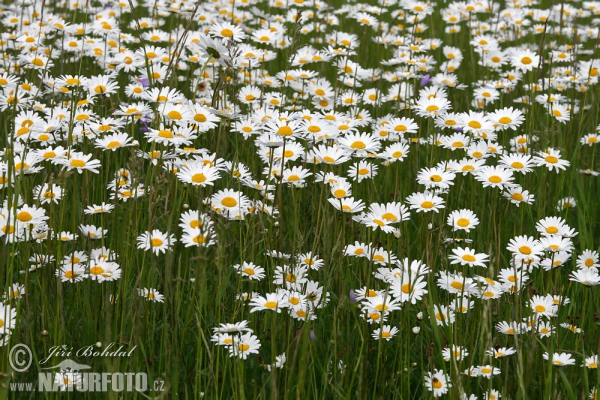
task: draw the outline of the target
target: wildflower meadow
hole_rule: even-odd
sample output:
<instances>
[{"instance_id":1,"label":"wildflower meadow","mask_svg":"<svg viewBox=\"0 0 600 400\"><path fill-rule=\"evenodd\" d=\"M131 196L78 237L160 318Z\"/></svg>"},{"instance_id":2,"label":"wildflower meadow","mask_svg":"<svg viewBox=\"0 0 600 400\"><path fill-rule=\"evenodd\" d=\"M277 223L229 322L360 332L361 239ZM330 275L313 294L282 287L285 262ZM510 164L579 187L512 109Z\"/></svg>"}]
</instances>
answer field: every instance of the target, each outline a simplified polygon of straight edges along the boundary
<instances>
[{"instance_id":1,"label":"wildflower meadow","mask_svg":"<svg viewBox=\"0 0 600 400\"><path fill-rule=\"evenodd\" d=\"M534 0L429 1L404 0L4 0L0 12L0 399L78 398L85 399L502 399L596 399L600 380L600 184L600 89L600 1Z\"/></svg>"}]
</instances>

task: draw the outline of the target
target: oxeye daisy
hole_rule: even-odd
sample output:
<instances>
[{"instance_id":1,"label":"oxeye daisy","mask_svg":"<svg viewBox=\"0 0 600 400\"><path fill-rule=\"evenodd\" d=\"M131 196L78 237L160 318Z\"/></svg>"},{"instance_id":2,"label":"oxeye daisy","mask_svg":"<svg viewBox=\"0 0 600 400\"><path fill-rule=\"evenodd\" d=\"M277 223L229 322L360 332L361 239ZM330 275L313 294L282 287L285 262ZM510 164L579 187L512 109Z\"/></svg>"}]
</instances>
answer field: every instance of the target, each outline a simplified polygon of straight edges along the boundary
<instances>
[{"instance_id":1,"label":"oxeye daisy","mask_svg":"<svg viewBox=\"0 0 600 400\"><path fill-rule=\"evenodd\" d=\"M589 250L584 250L581 255L578 256L577 261L577 267L582 269L593 268L599 268L600 264L599 262L600 258L597 251Z\"/></svg>"},{"instance_id":2,"label":"oxeye daisy","mask_svg":"<svg viewBox=\"0 0 600 400\"><path fill-rule=\"evenodd\" d=\"M556 103L552 103L551 107L548 108L548 110L549 114L553 116L556 120L562 123L565 123L570 120L570 110L564 105Z\"/></svg>"},{"instance_id":3,"label":"oxeye daisy","mask_svg":"<svg viewBox=\"0 0 600 400\"><path fill-rule=\"evenodd\" d=\"M287 295L285 291L280 291L273 293L268 293L266 297L258 296L252 299L249 305L253 307L250 312L252 313L256 311L271 310L280 313L282 308L287 308L289 305L287 298Z\"/></svg>"},{"instance_id":4,"label":"oxeye daisy","mask_svg":"<svg viewBox=\"0 0 600 400\"><path fill-rule=\"evenodd\" d=\"M596 270L591 268L587 268L571 272L569 279L570 281L574 281L582 284L586 286L595 286L600 284L600 276Z\"/></svg>"},{"instance_id":5,"label":"oxeye daisy","mask_svg":"<svg viewBox=\"0 0 600 400\"><path fill-rule=\"evenodd\" d=\"M81 174L84 170L88 170L92 172L97 174L99 173L98 169L101 165L100 161L92 159L92 154L86 154L79 152L72 152L69 154L69 158L65 158L57 159L56 162L61 165L69 171L75 169Z\"/></svg>"},{"instance_id":6,"label":"oxeye daisy","mask_svg":"<svg viewBox=\"0 0 600 400\"><path fill-rule=\"evenodd\" d=\"M461 313L466 314L470 310L474 308L475 302L469 299L468 295L462 295L454 299L450 304L450 309L457 313Z\"/></svg>"},{"instance_id":7,"label":"oxeye daisy","mask_svg":"<svg viewBox=\"0 0 600 400\"><path fill-rule=\"evenodd\" d=\"M570 167L570 162L561 158L560 150L550 149L547 150L542 152L538 152L538 155L533 157L533 162L535 162L537 166L546 166L550 171L555 170L559 173L559 170L565 170L569 165Z\"/></svg>"},{"instance_id":8,"label":"oxeye daisy","mask_svg":"<svg viewBox=\"0 0 600 400\"><path fill-rule=\"evenodd\" d=\"M535 314L538 316L543 316L550 317L555 315L558 307L554 303L551 297L545 296L534 295L530 300L530 306Z\"/></svg>"},{"instance_id":9,"label":"oxeye daisy","mask_svg":"<svg viewBox=\"0 0 600 400\"><path fill-rule=\"evenodd\" d=\"M447 347L442 350L442 355L445 361L448 362L452 359L459 361L463 360L463 359L469 355L468 349L456 345L452 345L452 347Z\"/></svg>"},{"instance_id":10,"label":"oxeye daisy","mask_svg":"<svg viewBox=\"0 0 600 400\"><path fill-rule=\"evenodd\" d=\"M531 158L528 154L512 153L501 155L499 162L500 162L500 165L508 169L524 174L534 171L531 167L533 163Z\"/></svg>"},{"instance_id":11,"label":"oxeye daisy","mask_svg":"<svg viewBox=\"0 0 600 400\"><path fill-rule=\"evenodd\" d=\"M382 328L378 328L373 331L371 336L376 340L384 339L388 341L389 341L399 332L398 328L390 326L391 325L383 325L383 327Z\"/></svg>"},{"instance_id":12,"label":"oxeye daisy","mask_svg":"<svg viewBox=\"0 0 600 400\"><path fill-rule=\"evenodd\" d=\"M496 130L501 130L510 129L515 130L523 123L525 119L522 112L520 110L514 109L511 107L507 107L493 112L488 114L488 116L494 125Z\"/></svg>"},{"instance_id":13,"label":"oxeye daisy","mask_svg":"<svg viewBox=\"0 0 600 400\"><path fill-rule=\"evenodd\" d=\"M151 232L147 231L141 235L137 237L138 248L146 251L151 250L157 255L160 253L166 253L167 250L172 250L172 246L177 240L172 234L170 235L167 233L163 233L157 229L155 229Z\"/></svg>"},{"instance_id":14,"label":"oxeye daisy","mask_svg":"<svg viewBox=\"0 0 600 400\"><path fill-rule=\"evenodd\" d=\"M337 198L331 198L327 201L334 206L338 210L348 213L357 213L362 211L366 207L362 200L356 200L352 197L347 197L339 199Z\"/></svg>"},{"instance_id":15,"label":"oxeye daisy","mask_svg":"<svg viewBox=\"0 0 600 400\"><path fill-rule=\"evenodd\" d=\"M203 187L208 186L212 186L215 181L220 178L218 169L210 165L200 161L196 161L188 164L182 168L177 174L178 179L183 182L192 184L194 186L199 186Z\"/></svg>"},{"instance_id":16,"label":"oxeye daisy","mask_svg":"<svg viewBox=\"0 0 600 400\"><path fill-rule=\"evenodd\" d=\"M494 129L493 124L483 112L478 112L470 111L467 113L463 113L458 116L459 121L458 126L462 128L464 132L469 132L475 135L479 135L483 133L491 133Z\"/></svg>"},{"instance_id":17,"label":"oxeye daisy","mask_svg":"<svg viewBox=\"0 0 600 400\"><path fill-rule=\"evenodd\" d=\"M501 167L489 166L484 166L475 174L475 178L483 184L483 187L502 187L506 185L511 183L513 179L512 171Z\"/></svg>"},{"instance_id":18,"label":"oxeye daisy","mask_svg":"<svg viewBox=\"0 0 600 400\"><path fill-rule=\"evenodd\" d=\"M351 184L348 182L344 180L331 184L330 192L336 199L340 199L351 196L352 192Z\"/></svg>"},{"instance_id":19,"label":"oxeye daisy","mask_svg":"<svg viewBox=\"0 0 600 400\"><path fill-rule=\"evenodd\" d=\"M435 97L430 98L422 98L415 104L414 108L419 116L425 117L429 117L433 118L443 114L447 112L451 108L451 104L447 99L443 98Z\"/></svg>"},{"instance_id":20,"label":"oxeye daisy","mask_svg":"<svg viewBox=\"0 0 600 400\"><path fill-rule=\"evenodd\" d=\"M210 34L216 37L222 38L223 41L231 40L237 42L242 41L246 36L246 35L241 28L232 24L228 22L222 22L213 24L210 29Z\"/></svg>"},{"instance_id":21,"label":"oxeye daisy","mask_svg":"<svg viewBox=\"0 0 600 400\"><path fill-rule=\"evenodd\" d=\"M454 231L459 230L464 230L468 232L473 229L479 224L479 220L475 214L471 210L465 209L457 210L451 212L447 219L447 224L452 227Z\"/></svg>"},{"instance_id":22,"label":"oxeye daisy","mask_svg":"<svg viewBox=\"0 0 600 400\"><path fill-rule=\"evenodd\" d=\"M467 265L471 267L475 266L479 266L486 267L485 264L488 260L489 256L483 253L477 253L473 250L467 247L463 248L452 249L453 255L449 256L450 261L452 259L451 264L455 264L460 263L460 265Z\"/></svg>"},{"instance_id":23,"label":"oxeye daisy","mask_svg":"<svg viewBox=\"0 0 600 400\"><path fill-rule=\"evenodd\" d=\"M425 385L428 391L433 392L433 397L440 397L448 392L449 388L452 386L449 375L448 375L442 371L437 371L437 369L434 373L428 372L428 375L425 376Z\"/></svg>"},{"instance_id":24,"label":"oxeye daisy","mask_svg":"<svg viewBox=\"0 0 600 400\"><path fill-rule=\"evenodd\" d=\"M454 172L446 170L442 168L433 167L435 168L424 168L418 173L417 178L418 183L426 186L426 188L434 187L439 188L448 188L455 183L453 181L456 176Z\"/></svg>"},{"instance_id":25,"label":"oxeye daisy","mask_svg":"<svg viewBox=\"0 0 600 400\"><path fill-rule=\"evenodd\" d=\"M143 289L138 289L138 295L145 298L145 299L149 301L160 302L164 302L164 296L157 291L156 289L150 288L141 288Z\"/></svg>"},{"instance_id":26,"label":"oxeye daisy","mask_svg":"<svg viewBox=\"0 0 600 400\"><path fill-rule=\"evenodd\" d=\"M453 324L455 320L455 313L448 307L444 305L434 305L434 316L436 320L437 325L442 326L446 325L447 326Z\"/></svg>"},{"instance_id":27,"label":"oxeye daisy","mask_svg":"<svg viewBox=\"0 0 600 400\"><path fill-rule=\"evenodd\" d=\"M133 146L132 139L127 133L117 133L108 135L103 138L99 138L95 140L95 147L104 150L110 150L114 151L122 147Z\"/></svg>"},{"instance_id":28,"label":"oxeye daisy","mask_svg":"<svg viewBox=\"0 0 600 400\"><path fill-rule=\"evenodd\" d=\"M84 266L82 264L74 263L73 264L65 265L60 268L61 269L56 270L56 276L60 277L62 282L69 282L73 283L81 281L87 277Z\"/></svg>"},{"instance_id":29,"label":"oxeye daisy","mask_svg":"<svg viewBox=\"0 0 600 400\"><path fill-rule=\"evenodd\" d=\"M530 191L524 190L520 185L508 185L503 192L503 196L507 198L511 202L519 207L521 203L531 204L535 200L533 195L528 192Z\"/></svg>"},{"instance_id":30,"label":"oxeye daisy","mask_svg":"<svg viewBox=\"0 0 600 400\"><path fill-rule=\"evenodd\" d=\"M564 366L570 365L574 365L575 361L569 353L554 353L552 356L551 361L553 365L561 367ZM545 360L549 360L550 359L549 355L546 351L542 356Z\"/></svg>"},{"instance_id":31,"label":"oxeye daisy","mask_svg":"<svg viewBox=\"0 0 600 400\"><path fill-rule=\"evenodd\" d=\"M264 268L254 265L252 262L248 263L244 261L241 265L239 264L234 265L233 268L237 270L239 274L251 280L255 280L260 281L265 277L265 273Z\"/></svg>"},{"instance_id":32,"label":"oxeye daisy","mask_svg":"<svg viewBox=\"0 0 600 400\"><path fill-rule=\"evenodd\" d=\"M409 196L406 200L410 205L410 209L416 209L417 212L428 212L433 211L437 213L440 209L445 207L445 201L440 197L430 192L427 191L422 193L414 193Z\"/></svg>"},{"instance_id":33,"label":"oxeye daisy","mask_svg":"<svg viewBox=\"0 0 600 400\"><path fill-rule=\"evenodd\" d=\"M478 369L478 376L482 376L488 379L491 379L494 375L498 375L502 372L501 371L498 367L496 367L490 365L486 365L477 367Z\"/></svg>"},{"instance_id":34,"label":"oxeye daisy","mask_svg":"<svg viewBox=\"0 0 600 400\"><path fill-rule=\"evenodd\" d=\"M245 209L249 206L250 202L247 196L240 192L236 191L232 189L224 189L214 194L211 199L211 208L219 213L236 211L240 209Z\"/></svg>"},{"instance_id":35,"label":"oxeye daisy","mask_svg":"<svg viewBox=\"0 0 600 400\"><path fill-rule=\"evenodd\" d=\"M537 68L540 62L540 56L533 52L527 49L528 50L517 51L512 55L510 59L512 66L521 71L525 72L533 70L533 68Z\"/></svg>"},{"instance_id":36,"label":"oxeye daisy","mask_svg":"<svg viewBox=\"0 0 600 400\"><path fill-rule=\"evenodd\" d=\"M59 200L61 200L63 192L63 189L59 186L55 184L50 185L46 183L47 184L36 186L33 190L34 199L38 200L42 204L52 203L58 204Z\"/></svg>"},{"instance_id":37,"label":"oxeye daisy","mask_svg":"<svg viewBox=\"0 0 600 400\"><path fill-rule=\"evenodd\" d=\"M525 235L521 236L518 236L510 240L507 249L513 253L513 257L518 266L521 262L526 265L539 263L538 257L542 255L544 249L537 239Z\"/></svg>"}]
</instances>

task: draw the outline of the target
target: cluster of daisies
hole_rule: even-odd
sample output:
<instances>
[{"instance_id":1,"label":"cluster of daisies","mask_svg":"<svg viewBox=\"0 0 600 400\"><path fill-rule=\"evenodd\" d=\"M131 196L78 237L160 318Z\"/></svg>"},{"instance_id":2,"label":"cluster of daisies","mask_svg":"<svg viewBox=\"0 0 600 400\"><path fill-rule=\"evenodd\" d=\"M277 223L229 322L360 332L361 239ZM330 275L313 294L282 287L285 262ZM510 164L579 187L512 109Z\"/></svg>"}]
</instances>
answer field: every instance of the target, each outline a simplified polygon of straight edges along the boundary
<instances>
[{"instance_id":1,"label":"cluster of daisies","mask_svg":"<svg viewBox=\"0 0 600 400\"><path fill-rule=\"evenodd\" d=\"M594 110L587 94L598 82L600 62L588 45L599 36L599 28L586 22L600 11L598 2L556 5L541 10L537 1L487 2L452 2L445 6L414 0L380 0L377 6L353 2L336 9L319 0L268 1L268 14L259 0L151 2L101 0L93 3L72 1L50 5L16 1L0 10L1 25L0 107L8 129L0 156L0 189L4 200L0 214L0 239L7 245L72 242L88 249L60 256L33 253L29 273L49 264L62 282L80 282L87 278L100 282L119 280L123 272L116 253L104 247L91 248L90 241L111 239L106 225L79 225L79 232L53 230L56 206L74 200L72 186L104 179L108 202L85 204L84 215L119 213L129 201L146 202L162 189L151 178L163 175L169 184L180 185L200 198L197 209L186 206L179 213L180 235L159 229L175 221L162 221L131 237L139 249L159 258L169 251L216 245L215 219L243 221L255 215L276 220L280 214L274 203L278 190L298 190L317 182L329 192L327 207L351 215L352 221L375 232L401 237L403 223L422 212L434 217L445 207L459 175L480 183L489 196L503 197L509 207L533 204L536 194L521 185L524 175L549 171L553 177L571 167L570 156L559 144L560 132L577 114L581 120ZM546 217L536 222L537 236L518 235L507 244L510 262L496 274L472 274L473 268L486 268L493 255L481 252L470 239L448 240L452 244L469 243L451 249L447 265L461 270L436 270L437 286L453 301L431 305L432 321L445 328L480 302L515 295L530 308L523 321L500 322L496 327L501 334L516 335L534 330L543 338L553 334L560 309L570 299L556 294L526 296L523 289L534 275L566 266L576 250L572 240L578 233L561 217ZM372 338L391 341L399 330L392 323L391 312L423 300L431 270L422 260L401 259L379 244L356 242L345 245L344 255L374 264L373 280L350 292L364 320L373 326ZM329 300L329 294L316 279L324 261L311 252L295 256L275 251L267 254L282 261L272 272L247 260L232 266L241 282L259 282L272 275L271 292L238 293L253 313L283 312L295 320L312 321ZM415 182L423 188L400 201L366 203L352 194L359 185L398 170L412 151L448 155L442 162L418 170ZM247 321L215 327L213 341L240 359L259 352L261 344ZM600 284L598 253L587 249L579 255L569 279L586 287ZM445 222L452 234L468 234L481 223L472 209L454 209ZM445 44L426 20L438 12L444 22L444 38L469 34L469 49ZM437 369L425 376L425 386L437 397L451 388L450 375ZM384 55L377 68L366 67L356 60L371 39ZM16 308L0 302L0 333L6 337L15 326ZM497 365L468 366L465 375L490 378L501 373ZM600 128L579 138L583 153L596 150ZM136 288L138 294L151 302L169 301L156 288ZM445 359L463 360L469 349L454 345L442 350ZM469 58L473 72L471 82L460 83L456 73ZM576 198L564 197L555 208L565 215L576 205ZM570 353L547 355L556 366L573 364ZM491 348L486 355L495 359L516 353L512 348ZM237 143L237 155L219 152L220 142ZM23 296L23 287L13 282L6 301ZM65 74L62 64L86 65L79 74ZM342 21L358 26L365 36L343 31ZM186 23L167 28L166 20L174 14ZM266 368L283 368L285 352ZM584 359L587 368L597 368L597 355ZM127 157L150 171L144 176L134 162L119 165ZM593 168L583 165L580 173L599 175ZM453 108L466 97L469 110ZM581 334L579 327L564 322L565 329ZM150 17L138 17L136 9L145 7ZM290 53L289 60L277 59L283 48ZM490 389L485 398L500 398L499 392ZM67 18L65 9L77 14L79 19ZM284 63L275 74L267 72ZM249 153L257 160L243 159Z\"/></svg>"}]
</instances>

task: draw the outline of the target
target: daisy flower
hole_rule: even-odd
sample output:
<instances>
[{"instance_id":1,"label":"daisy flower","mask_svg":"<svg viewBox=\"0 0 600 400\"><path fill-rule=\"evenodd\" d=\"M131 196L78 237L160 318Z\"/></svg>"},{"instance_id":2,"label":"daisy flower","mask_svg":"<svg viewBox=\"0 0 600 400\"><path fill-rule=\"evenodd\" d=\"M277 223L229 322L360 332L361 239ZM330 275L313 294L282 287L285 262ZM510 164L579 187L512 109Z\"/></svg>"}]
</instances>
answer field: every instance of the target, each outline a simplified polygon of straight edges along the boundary
<instances>
[{"instance_id":1,"label":"daisy flower","mask_svg":"<svg viewBox=\"0 0 600 400\"><path fill-rule=\"evenodd\" d=\"M537 68L540 62L540 56L530 50L526 49L527 50L517 51L511 56L510 61L512 66L520 71L525 72L533 70L533 68Z\"/></svg>"},{"instance_id":2,"label":"daisy flower","mask_svg":"<svg viewBox=\"0 0 600 400\"><path fill-rule=\"evenodd\" d=\"M450 381L450 377L442 371L435 370L434 373L429 372L425 377L425 386L429 392L433 392L433 397L440 397L448 392L449 388L453 386Z\"/></svg>"},{"instance_id":3,"label":"daisy flower","mask_svg":"<svg viewBox=\"0 0 600 400\"><path fill-rule=\"evenodd\" d=\"M362 211L366 207L362 200L356 200L352 197L347 197L342 199L334 198L329 198L328 202L336 208L336 209L346 213L357 213Z\"/></svg>"},{"instance_id":4,"label":"daisy flower","mask_svg":"<svg viewBox=\"0 0 600 400\"><path fill-rule=\"evenodd\" d=\"M506 198L512 203L519 207L521 203L531 204L535 200L534 195L529 193L529 191L525 190L519 185L509 185L504 188L503 195Z\"/></svg>"},{"instance_id":5,"label":"daisy flower","mask_svg":"<svg viewBox=\"0 0 600 400\"><path fill-rule=\"evenodd\" d=\"M85 154L81 152L71 152L68 158L55 159L57 164L61 165L69 171L75 169L81 174L84 170L88 170L92 172L97 174L99 173L98 169L101 165L100 161L92 159L92 154Z\"/></svg>"},{"instance_id":6,"label":"daisy flower","mask_svg":"<svg viewBox=\"0 0 600 400\"><path fill-rule=\"evenodd\" d=\"M562 123L565 123L570 120L570 110L564 105L556 103L552 103L551 105L548 109L549 114L553 116L557 120Z\"/></svg>"},{"instance_id":7,"label":"daisy flower","mask_svg":"<svg viewBox=\"0 0 600 400\"><path fill-rule=\"evenodd\" d=\"M95 205L89 206L84 210L84 213L90 215L90 214L109 213L115 208L114 204L109 204L104 202L99 205Z\"/></svg>"},{"instance_id":8,"label":"daisy flower","mask_svg":"<svg viewBox=\"0 0 600 400\"><path fill-rule=\"evenodd\" d=\"M280 314L282 308L288 308L289 305L287 297L287 293L284 291L279 291L274 293L269 293L264 297L259 295L255 297L251 300L249 305L253 307L250 312L252 313L258 311L268 310L275 311Z\"/></svg>"},{"instance_id":9,"label":"daisy flower","mask_svg":"<svg viewBox=\"0 0 600 400\"><path fill-rule=\"evenodd\" d=\"M241 28L232 24L228 22L220 22L212 25L210 29L210 34L216 37L222 38L223 41L231 40L237 42L239 42L245 39L246 35Z\"/></svg>"},{"instance_id":10,"label":"daisy flower","mask_svg":"<svg viewBox=\"0 0 600 400\"><path fill-rule=\"evenodd\" d=\"M214 194L211 199L211 208L219 213L233 212L237 212L241 209L247 209L250 204L250 199L242 193L231 189L224 189Z\"/></svg>"},{"instance_id":11,"label":"daisy flower","mask_svg":"<svg viewBox=\"0 0 600 400\"><path fill-rule=\"evenodd\" d=\"M417 212L428 212L433 211L438 213L440 209L445 207L445 201L440 197L430 192L427 191L422 193L414 193L407 197L406 201L410 204L410 209L416 209Z\"/></svg>"},{"instance_id":12,"label":"daisy flower","mask_svg":"<svg viewBox=\"0 0 600 400\"><path fill-rule=\"evenodd\" d=\"M513 179L512 171L501 167L493 166L485 166L475 173L475 178L483 184L483 187L502 187L506 185L511 183Z\"/></svg>"},{"instance_id":13,"label":"daisy flower","mask_svg":"<svg viewBox=\"0 0 600 400\"><path fill-rule=\"evenodd\" d=\"M490 365L486 365L477 367L478 369L478 376L482 376L488 379L491 379L494 375L498 375L502 372L501 371L498 367L496 367Z\"/></svg>"},{"instance_id":14,"label":"daisy flower","mask_svg":"<svg viewBox=\"0 0 600 400\"><path fill-rule=\"evenodd\" d=\"M138 295L145 298L146 300L151 301L164 303L164 296L157 291L156 289L150 288L151 289L145 288L141 288L143 289L138 289Z\"/></svg>"},{"instance_id":15,"label":"daisy flower","mask_svg":"<svg viewBox=\"0 0 600 400\"><path fill-rule=\"evenodd\" d=\"M455 320L455 313L449 307L442 305L434 305L434 314L436 321L437 325L441 326L453 324Z\"/></svg>"},{"instance_id":16,"label":"daisy flower","mask_svg":"<svg viewBox=\"0 0 600 400\"><path fill-rule=\"evenodd\" d=\"M586 357L583 365L582 366L592 369L597 369L599 361L598 360L598 355L593 355L589 357Z\"/></svg>"},{"instance_id":17,"label":"daisy flower","mask_svg":"<svg viewBox=\"0 0 600 400\"><path fill-rule=\"evenodd\" d=\"M384 327L375 329L372 333L372 337L376 340L384 339L388 341L389 341L399 332L398 328L390 326L391 325L384 325L382 326Z\"/></svg>"},{"instance_id":18,"label":"daisy flower","mask_svg":"<svg viewBox=\"0 0 600 400\"><path fill-rule=\"evenodd\" d=\"M218 169L201 161L200 161L190 163L185 166L176 174L179 180L185 183L189 183L195 186L199 186L203 187L207 186L212 186L214 181L220 178Z\"/></svg>"},{"instance_id":19,"label":"daisy flower","mask_svg":"<svg viewBox=\"0 0 600 400\"><path fill-rule=\"evenodd\" d=\"M456 175L454 172L446 170L442 168L435 167L433 168L424 168L420 170L417 176L417 183L424 185L428 188L433 187L445 189L449 187L454 184L453 180L455 179Z\"/></svg>"},{"instance_id":20,"label":"daisy flower","mask_svg":"<svg viewBox=\"0 0 600 400\"><path fill-rule=\"evenodd\" d=\"M553 365L558 366L574 365L575 361L569 353L554 353L552 356L552 360L551 360ZM545 360L549 360L549 355L546 351L542 356Z\"/></svg>"},{"instance_id":21,"label":"daisy flower","mask_svg":"<svg viewBox=\"0 0 600 400\"><path fill-rule=\"evenodd\" d=\"M513 348L498 347L498 348L493 347L487 350L486 349L486 354L494 357L495 358L499 358L509 356L516 353L516 350Z\"/></svg>"},{"instance_id":22,"label":"daisy flower","mask_svg":"<svg viewBox=\"0 0 600 400\"><path fill-rule=\"evenodd\" d=\"M73 263L71 264L62 266L59 270L56 270L56 276L61 278L61 282L70 282L72 283L79 282L86 278L87 276L85 272L84 266L78 263Z\"/></svg>"},{"instance_id":23,"label":"daisy flower","mask_svg":"<svg viewBox=\"0 0 600 400\"><path fill-rule=\"evenodd\" d=\"M582 284L586 286L593 286L600 285L600 277L599 273L595 270L590 268L586 268L571 272L569 279L570 281L574 281Z\"/></svg>"},{"instance_id":24,"label":"daisy flower","mask_svg":"<svg viewBox=\"0 0 600 400\"><path fill-rule=\"evenodd\" d=\"M511 107L505 107L505 108L498 110L488 114L489 119L494 123L496 130L504 130L509 129L516 130L525 120L525 118L520 110L514 109Z\"/></svg>"},{"instance_id":25,"label":"daisy flower","mask_svg":"<svg viewBox=\"0 0 600 400\"><path fill-rule=\"evenodd\" d=\"M501 155L499 162L500 165L508 169L524 174L534 171L531 167L533 163L531 155L526 154L514 153L510 153Z\"/></svg>"},{"instance_id":26,"label":"daisy flower","mask_svg":"<svg viewBox=\"0 0 600 400\"><path fill-rule=\"evenodd\" d=\"M82 373L73 371L62 371L55 373L54 379L54 383L56 384L60 391L72 391L74 387L79 387L82 383Z\"/></svg>"},{"instance_id":27,"label":"daisy flower","mask_svg":"<svg viewBox=\"0 0 600 400\"><path fill-rule=\"evenodd\" d=\"M166 253L167 250L172 250L172 246L177 240L174 235L160 232L158 229L155 229L151 232L147 231L141 235L137 237L138 248L146 251L151 250L157 255L160 253Z\"/></svg>"},{"instance_id":28,"label":"daisy flower","mask_svg":"<svg viewBox=\"0 0 600 400\"><path fill-rule=\"evenodd\" d=\"M445 361L449 362L451 358L456 359L454 360L460 361L462 360L469 355L469 353L467 349L463 347L455 345L452 345L452 348L448 347L443 349L442 351L442 355Z\"/></svg>"},{"instance_id":29,"label":"daisy flower","mask_svg":"<svg viewBox=\"0 0 600 400\"><path fill-rule=\"evenodd\" d=\"M62 197L63 191L61 187L55 184L50 185L46 183L47 184L36 186L33 190L34 199L40 201L40 204L47 204L52 202L57 204Z\"/></svg>"},{"instance_id":30,"label":"daisy flower","mask_svg":"<svg viewBox=\"0 0 600 400\"><path fill-rule=\"evenodd\" d=\"M558 308L554 303L551 297L547 296L534 295L530 300L530 306L534 312L538 316L543 316L550 317L555 315Z\"/></svg>"},{"instance_id":31,"label":"daisy flower","mask_svg":"<svg viewBox=\"0 0 600 400\"><path fill-rule=\"evenodd\" d=\"M447 219L447 224L452 227L454 231L461 230L468 232L473 229L479 224L479 220L475 214L471 210L465 209L457 210L451 212Z\"/></svg>"},{"instance_id":32,"label":"daisy flower","mask_svg":"<svg viewBox=\"0 0 600 400\"><path fill-rule=\"evenodd\" d=\"M551 149L546 150L538 152L538 155L533 157L533 162L538 166L545 166L551 171L555 169L558 173L560 168L560 170L564 170L571 165L569 161L561 159L559 150Z\"/></svg>"},{"instance_id":33,"label":"daisy flower","mask_svg":"<svg viewBox=\"0 0 600 400\"><path fill-rule=\"evenodd\" d=\"M15 328L16 317L17 313L17 309L5 304L0 302L0 334L5 334L10 333L11 330Z\"/></svg>"},{"instance_id":34,"label":"daisy flower","mask_svg":"<svg viewBox=\"0 0 600 400\"><path fill-rule=\"evenodd\" d=\"M429 98L421 98L413 107L416 111L418 116L425 117L429 117L433 118L443 114L447 112L451 108L451 104L447 99L438 97L433 97Z\"/></svg>"},{"instance_id":35,"label":"daisy flower","mask_svg":"<svg viewBox=\"0 0 600 400\"><path fill-rule=\"evenodd\" d=\"M600 257L597 251L585 249L582 254L578 256L577 261L577 267L581 269L590 268L600 268L600 262L599 264Z\"/></svg>"},{"instance_id":36,"label":"daisy flower","mask_svg":"<svg viewBox=\"0 0 600 400\"><path fill-rule=\"evenodd\" d=\"M241 265L239 264L234 265L233 268L237 270L239 274L251 280L255 280L260 281L265 277L265 271L262 267L254 265L252 262L248 263L244 261Z\"/></svg>"},{"instance_id":37,"label":"daisy flower","mask_svg":"<svg viewBox=\"0 0 600 400\"><path fill-rule=\"evenodd\" d=\"M454 254L448 257L451 261L451 264L455 264L460 263L460 265L467 265L471 267L478 266L486 267L484 263L488 262L489 255L482 253L475 253L475 251L470 249L468 248L459 248L451 250Z\"/></svg>"},{"instance_id":38,"label":"daisy flower","mask_svg":"<svg viewBox=\"0 0 600 400\"><path fill-rule=\"evenodd\" d=\"M393 278L389 292L401 302L406 302L410 301L412 304L416 304L416 302L421 300L423 295L429 293L426 289L427 283L424 277L413 274L403 274L398 278Z\"/></svg>"}]
</instances>

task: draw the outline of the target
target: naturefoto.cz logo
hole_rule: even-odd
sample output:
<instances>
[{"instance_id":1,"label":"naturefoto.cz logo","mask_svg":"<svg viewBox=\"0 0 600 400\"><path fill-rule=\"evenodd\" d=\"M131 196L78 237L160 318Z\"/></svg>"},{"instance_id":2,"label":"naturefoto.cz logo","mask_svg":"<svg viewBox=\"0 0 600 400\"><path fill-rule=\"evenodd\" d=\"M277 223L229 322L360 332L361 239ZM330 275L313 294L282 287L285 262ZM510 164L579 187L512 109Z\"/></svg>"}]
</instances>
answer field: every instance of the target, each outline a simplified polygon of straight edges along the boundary
<instances>
[{"instance_id":1,"label":"naturefoto.cz logo","mask_svg":"<svg viewBox=\"0 0 600 400\"><path fill-rule=\"evenodd\" d=\"M41 368L44 372L39 372L37 385L32 382L10 382L11 391L34 391L45 392L68 391L93 392L127 392L138 391L143 392L149 390L147 373L141 372L126 372L102 373L89 371L91 367L68 358L55 365ZM17 344L9 351L9 363L15 372L25 372L30 368L33 358L30 348L23 344ZM114 346L113 342L102 351L97 351L90 346L79 349L75 354L83 354L93 357L121 357L131 355L135 347L129 353L121 352L121 349L110 351ZM40 361L40 365L44 365L52 356L71 356L74 349L68 349L64 346L57 346L50 349L50 355ZM153 391L162 391L165 382L158 380L153 382Z\"/></svg>"}]
</instances>

